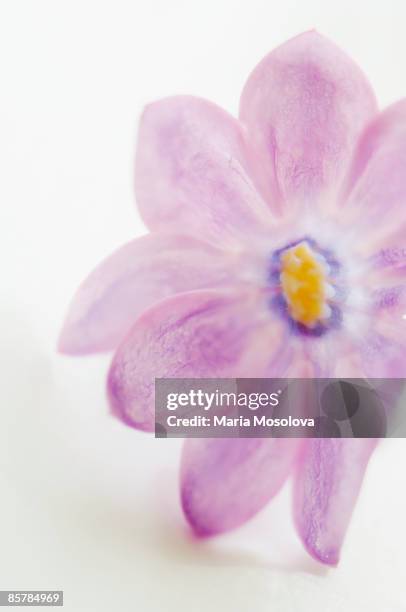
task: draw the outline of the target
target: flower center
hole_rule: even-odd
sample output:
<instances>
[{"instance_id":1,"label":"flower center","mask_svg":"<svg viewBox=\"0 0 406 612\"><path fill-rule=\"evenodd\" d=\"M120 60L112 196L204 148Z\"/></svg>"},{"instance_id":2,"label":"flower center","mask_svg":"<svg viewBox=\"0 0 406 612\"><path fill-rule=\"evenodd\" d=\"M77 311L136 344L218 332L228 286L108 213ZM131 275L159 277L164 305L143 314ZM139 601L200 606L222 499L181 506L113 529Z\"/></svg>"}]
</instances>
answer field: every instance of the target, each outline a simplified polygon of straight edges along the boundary
<instances>
[{"instance_id":1,"label":"flower center","mask_svg":"<svg viewBox=\"0 0 406 612\"><path fill-rule=\"evenodd\" d=\"M329 267L324 257L318 252L314 251L308 242L304 240L280 252L280 277L281 289L291 318L298 323L310 329L330 318L332 311L327 301L334 295L334 289L329 280Z\"/></svg>"}]
</instances>

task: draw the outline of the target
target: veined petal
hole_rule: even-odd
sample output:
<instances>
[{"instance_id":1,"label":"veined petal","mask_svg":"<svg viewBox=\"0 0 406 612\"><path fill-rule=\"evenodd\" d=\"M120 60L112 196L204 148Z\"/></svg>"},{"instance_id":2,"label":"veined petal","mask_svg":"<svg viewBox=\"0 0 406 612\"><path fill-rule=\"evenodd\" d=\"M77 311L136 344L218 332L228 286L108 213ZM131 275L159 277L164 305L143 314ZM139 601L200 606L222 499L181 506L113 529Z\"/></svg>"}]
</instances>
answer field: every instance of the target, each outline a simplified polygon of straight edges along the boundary
<instances>
[{"instance_id":1,"label":"veined petal","mask_svg":"<svg viewBox=\"0 0 406 612\"><path fill-rule=\"evenodd\" d=\"M339 560L340 551L353 510L358 496L369 459L376 445L376 439L312 439L305 442L303 454L298 462L294 483L294 519L299 536L308 552L316 559L329 565L336 565Z\"/></svg>"},{"instance_id":2,"label":"veined petal","mask_svg":"<svg viewBox=\"0 0 406 612\"><path fill-rule=\"evenodd\" d=\"M164 234L150 234L129 243L119 249L100 264L81 285L70 307L60 339L59 347L62 352L69 354L81 354L114 349L124 337L142 312L158 301L177 293L208 287L225 286L232 280L238 267L237 254L229 253L187 236Z\"/></svg>"},{"instance_id":3,"label":"veined petal","mask_svg":"<svg viewBox=\"0 0 406 612\"><path fill-rule=\"evenodd\" d=\"M224 111L212 103L190 96L181 96L158 101L146 107L140 122L136 160L136 195L139 208L144 221L152 230L171 229L213 241L223 240L235 241L236 237L249 236L263 225L271 224L271 215L255 189L249 176L244 140L238 122Z\"/></svg>"},{"instance_id":4,"label":"veined petal","mask_svg":"<svg viewBox=\"0 0 406 612\"><path fill-rule=\"evenodd\" d=\"M388 325L386 320L379 321L378 318L374 321L376 327L364 340L359 337L359 361L367 377L372 378L406 378L406 363L405 359L406 347L406 336L404 328L398 327L397 331L394 324Z\"/></svg>"},{"instance_id":5,"label":"veined petal","mask_svg":"<svg viewBox=\"0 0 406 612\"><path fill-rule=\"evenodd\" d=\"M345 186L343 197L345 208L341 210L348 222L359 228L359 249L365 256L374 256L382 264L396 257L398 266L403 248L403 260L406 261L406 255L404 249L406 185L405 167L406 161L406 100L402 100L387 109L376 117L365 131L359 142Z\"/></svg>"},{"instance_id":6,"label":"veined petal","mask_svg":"<svg viewBox=\"0 0 406 612\"><path fill-rule=\"evenodd\" d=\"M326 195L329 189L336 186L348 164L351 151L363 127L376 111L376 102L370 86L357 65L332 43L314 30L294 38L276 49L263 59L250 76L242 93L240 109L240 119L247 126L248 136L256 155L266 160L266 166L259 166L263 191L267 195L276 175L282 197L302 205L307 203L314 204L321 194Z\"/></svg>"},{"instance_id":7,"label":"veined petal","mask_svg":"<svg viewBox=\"0 0 406 612\"><path fill-rule=\"evenodd\" d=\"M181 494L182 506L186 517L197 535L206 536L227 531L242 524L263 508L265 504L277 494L290 472L302 440L277 438L253 439L230 438L228 439L189 439L185 441L181 467Z\"/></svg>"},{"instance_id":8,"label":"veined petal","mask_svg":"<svg viewBox=\"0 0 406 612\"><path fill-rule=\"evenodd\" d=\"M326 336L318 345L314 344L309 350L309 360L318 365L317 370L319 378L356 378L377 379L406 378L405 344L406 336L399 324L396 331L395 322L389 321L390 315L384 317L382 313L370 313L361 317L357 316L350 323L346 319L341 329ZM352 315L348 315L347 319L352 319Z\"/></svg>"},{"instance_id":9,"label":"veined petal","mask_svg":"<svg viewBox=\"0 0 406 612\"><path fill-rule=\"evenodd\" d=\"M179 295L159 303L141 316L115 354L108 377L108 392L113 413L127 424L148 431L154 430L154 378L189 377L203 378L259 376L264 373L268 362L281 343L281 334L278 324L270 322L269 317L263 317L263 311L256 295L250 292L245 293L212 291L198 291Z\"/></svg>"},{"instance_id":10,"label":"veined petal","mask_svg":"<svg viewBox=\"0 0 406 612\"><path fill-rule=\"evenodd\" d=\"M374 319L374 327L376 332L381 334L389 339L395 347L398 347L398 359L404 362L404 358L406 347L406 281L401 284L383 287L377 290L372 294L373 306L372 312ZM406 376L406 362L402 369L402 377Z\"/></svg>"}]
</instances>

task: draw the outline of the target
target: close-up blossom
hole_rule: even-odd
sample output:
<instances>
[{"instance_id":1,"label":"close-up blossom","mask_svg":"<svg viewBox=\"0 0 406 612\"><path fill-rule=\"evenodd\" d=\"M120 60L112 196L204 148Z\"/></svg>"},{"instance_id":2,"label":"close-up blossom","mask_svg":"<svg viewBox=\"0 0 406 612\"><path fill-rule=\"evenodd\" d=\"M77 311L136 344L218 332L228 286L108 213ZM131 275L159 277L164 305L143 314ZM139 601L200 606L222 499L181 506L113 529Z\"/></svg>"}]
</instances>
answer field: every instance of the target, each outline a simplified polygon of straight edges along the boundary
<instances>
[{"instance_id":1,"label":"close-up blossom","mask_svg":"<svg viewBox=\"0 0 406 612\"><path fill-rule=\"evenodd\" d=\"M135 164L135 188L138 211L150 233L122 246L105 260L84 280L72 302L60 337L59 350L69 356L114 351L107 384L111 412L127 425L148 432L155 431L155 378L405 378L406 306L404 201L406 197L406 100L400 101L379 112L373 90L361 70L343 51L317 32L311 30L284 43L266 56L251 73L242 91L238 119L205 99L191 96L173 96L149 104L140 117ZM289 476L293 482L293 523L306 550L321 563L336 565L371 454L376 446L376 439L203 438L184 441L180 474L181 502L185 517L198 537L219 534L237 527L255 515L277 494Z\"/></svg>"}]
</instances>

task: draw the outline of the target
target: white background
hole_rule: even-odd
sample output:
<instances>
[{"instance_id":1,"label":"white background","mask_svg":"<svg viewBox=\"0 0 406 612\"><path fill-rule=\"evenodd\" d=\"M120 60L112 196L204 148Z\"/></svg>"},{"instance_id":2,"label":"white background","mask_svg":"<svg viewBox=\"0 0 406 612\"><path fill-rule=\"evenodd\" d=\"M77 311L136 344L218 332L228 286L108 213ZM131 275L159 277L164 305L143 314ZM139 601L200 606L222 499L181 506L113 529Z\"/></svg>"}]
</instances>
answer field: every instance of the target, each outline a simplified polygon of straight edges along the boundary
<instances>
[{"instance_id":1,"label":"white background","mask_svg":"<svg viewBox=\"0 0 406 612\"><path fill-rule=\"evenodd\" d=\"M64 589L67 611L218 611L231 612L372 611L399 612L406 609L404 549L406 543L405 440L385 441L372 460L337 570L326 571L304 553L291 527L288 487L259 517L239 531L207 544L192 541L178 506L177 475L178 441L159 441L124 427L109 416L103 388L108 356L73 360L56 355L55 342L67 305L79 281L108 253L144 230L135 210L132 182L134 146L138 116L145 102L167 95L189 93L209 98L235 114L241 89L248 72L273 47L301 31L314 27L332 38L360 63L375 87L382 106L406 94L405 2L232 0L175 1L3 0L0 6L0 250L0 361L1 383L0 434L0 589Z\"/></svg>"}]
</instances>

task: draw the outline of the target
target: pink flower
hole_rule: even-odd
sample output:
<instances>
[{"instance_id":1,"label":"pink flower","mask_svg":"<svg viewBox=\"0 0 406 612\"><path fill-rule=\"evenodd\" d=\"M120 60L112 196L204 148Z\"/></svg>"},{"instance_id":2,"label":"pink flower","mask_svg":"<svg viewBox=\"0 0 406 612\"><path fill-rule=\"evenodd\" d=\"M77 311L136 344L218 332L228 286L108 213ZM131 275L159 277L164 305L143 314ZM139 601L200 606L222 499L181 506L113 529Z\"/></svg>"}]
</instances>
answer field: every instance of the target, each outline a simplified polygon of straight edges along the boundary
<instances>
[{"instance_id":1,"label":"pink flower","mask_svg":"<svg viewBox=\"0 0 406 612\"><path fill-rule=\"evenodd\" d=\"M358 67L340 50L316 32L306 32L273 51L254 69L243 90L238 121L209 101L191 97L168 98L149 105L141 117L136 162L136 194L140 213L151 233L122 247L98 266L82 284L70 308L60 341L60 350L71 355L116 350L108 377L108 392L113 413L129 425L150 432L154 427L154 377L406 377L404 351L406 336L405 234L406 166L406 101L401 101L379 114L371 87ZM198 535L216 534L238 526L258 512L278 491L290 473L294 479L294 522L303 544L314 557L332 566L338 562L339 552L375 441L366 439L317 439L304 441L277 439L187 439L184 447L181 472L182 506L188 520Z\"/></svg>"}]
</instances>

